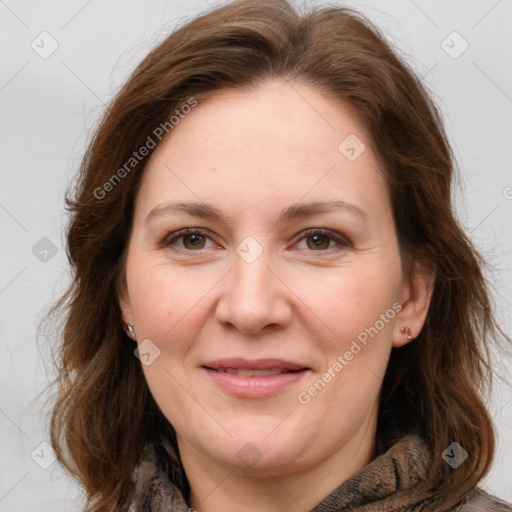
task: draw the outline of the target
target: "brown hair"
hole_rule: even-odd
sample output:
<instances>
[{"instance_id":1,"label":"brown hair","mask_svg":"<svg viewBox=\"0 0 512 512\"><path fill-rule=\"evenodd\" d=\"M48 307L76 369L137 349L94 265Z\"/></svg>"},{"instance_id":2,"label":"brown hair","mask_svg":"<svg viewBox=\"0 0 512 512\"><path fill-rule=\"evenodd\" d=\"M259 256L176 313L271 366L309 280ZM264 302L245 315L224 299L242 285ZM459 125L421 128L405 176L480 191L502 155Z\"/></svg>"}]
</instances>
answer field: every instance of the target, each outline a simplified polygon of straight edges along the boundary
<instances>
[{"instance_id":1,"label":"brown hair","mask_svg":"<svg viewBox=\"0 0 512 512\"><path fill-rule=\"evenodd\" d=\"M383 451L400 433L415 432L427 442L432 454L426 491L440 501L439 511L473 489L489 470L495 449L492 421L480 395L490 380L489 343L501 334L494 321L479 256L453 216L450 197L454 165L439 114L420 82L367 19L347 8L323 8L300 15L284 0L238 0L197 18L170 35L145 58L108 108L84 157L74 195L66 201L71 214L67 240L68 255L73 272L73 283L54 309L65 314L63 341L58 354L58 390L51 422L51 440L60 460L85 488L88 511L116 511L130 492L132 471L144 445L160 436L173 437L173 430L152 399L131 342L123 331L116 290L123 275L123 256L131 227L134 201L147 157L116 176L123 178L112 182L113 176L181 104L219 89L256 87L269 78L309 84L352 107L377 150L390 191L404 268L410 272L415 261L425 262L435 268L436 280L431 306L423 330L414 342L392 352L381 395L377 436L378 453ZM470 454L468 460L453 471L440 455L455 440Z\"/></svg>"}]
</instances>

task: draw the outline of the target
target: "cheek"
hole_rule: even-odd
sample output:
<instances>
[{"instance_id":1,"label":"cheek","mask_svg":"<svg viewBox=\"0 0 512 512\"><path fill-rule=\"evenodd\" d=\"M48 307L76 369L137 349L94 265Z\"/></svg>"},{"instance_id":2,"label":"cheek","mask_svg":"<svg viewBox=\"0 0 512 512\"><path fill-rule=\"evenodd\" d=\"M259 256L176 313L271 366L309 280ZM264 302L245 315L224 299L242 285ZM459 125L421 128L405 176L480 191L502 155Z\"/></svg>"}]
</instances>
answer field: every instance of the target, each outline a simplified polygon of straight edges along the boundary
<instances>
[{"instance_id":1,"label":"cheek","mask_svg":"<svg viewBox=\"0 0 512 512\"><path fill-rule=\"evenodd\" d=\"M358 271L355 267L334 273L317 282L318 293L309 296L311 310L322 322L322 329L312 334L312 342L323 355L322 369L308 381L298 399L301 404L311 404L333 417L336 428L352 428L368 414L369 407L376 403L381 384L386 370L392 344L393 325L397 307L399 271L384 273L378 264L372 271L366 269Z\"/></svg>"},{"instance_id":2,"label":"cheek","mask_svg":"<svg viewBox=\"0 0 512 512\"><path fill-rule=\"evenodd\" d=\"M202 306L205 297L218 279L214 271L204 275L199 275L190 269L182 269L178 271L164 264L151 265L151 262L139 266L135 260L132 267L133 271L129 276L130 282L130 295L135 323L138 336L154 340L158 345L163 344L164 340L172 338L177 341L177 345L184 344L183 333L188 333L188 338L200 324L197 320L198 315L205 315Z\"/></svg>"},{"instance_id":3,"label":"cheek","mask_svg":"<svg viewBox=\"0 0 512 512\"><path fill-rule=\"evenodd\" d=\"M377 323L379 334L385 335L390 334L392 323L395 313L392 307L399 296L399 272L390 268L386 272L378 265L372 267L368 265L360 268L350 267L329 272L321 279L315 278L315 288L317 292L308 294L309 302L314 313L320 318L336 340L333 344L337 349L341 349ZM381 314L385 316L384 325L381 319Z\"/></svg>"},{"instance_id":4,"label":"cheek","mask_svg":"<svg viewBox=\"0 0 512 512\"><path fill-rule=\"evenodd\" d=\"M164 264L152 264L146 254L144 262L133 260L133 266L127 270L130 286L130 293L138 341L144 342L148 339L158 347L158 354L150 364L142 366L146 381L156 402L166 417L173 425L187 427L187 423L193 420L194 414L201 415L190 404L190 396L183 391L188 378L186 364L187 356L193 348L208 314L205 297L214 284L214 280L210 278L206 280L196 277L193 272L176 269ZM151 349L152 357L155 349Z\"/></svg>"}]
</instances>

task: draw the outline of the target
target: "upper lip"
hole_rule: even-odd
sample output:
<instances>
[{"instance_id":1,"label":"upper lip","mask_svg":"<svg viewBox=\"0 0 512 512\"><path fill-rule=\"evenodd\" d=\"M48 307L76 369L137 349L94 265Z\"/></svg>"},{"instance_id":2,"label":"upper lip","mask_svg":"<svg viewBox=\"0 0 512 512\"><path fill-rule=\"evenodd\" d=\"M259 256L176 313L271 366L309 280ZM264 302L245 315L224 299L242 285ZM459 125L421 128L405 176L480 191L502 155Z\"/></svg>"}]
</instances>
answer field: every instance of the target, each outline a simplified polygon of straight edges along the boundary
<instances>
[{"instance_id":1,"label":"upper lip","mask_svg":"<svg viewBox=\"0 0 512 512\"><path fill-rule=\"evenodd\" d=\"M242 369L265 370L277 368L285 369L293 371L308 369L306 366L299 363L274 358L270 358L251 360L240 358L225 358L203 363L201 366L216 370L223 368L237 368Z\"/></svg>"}]
</instances>

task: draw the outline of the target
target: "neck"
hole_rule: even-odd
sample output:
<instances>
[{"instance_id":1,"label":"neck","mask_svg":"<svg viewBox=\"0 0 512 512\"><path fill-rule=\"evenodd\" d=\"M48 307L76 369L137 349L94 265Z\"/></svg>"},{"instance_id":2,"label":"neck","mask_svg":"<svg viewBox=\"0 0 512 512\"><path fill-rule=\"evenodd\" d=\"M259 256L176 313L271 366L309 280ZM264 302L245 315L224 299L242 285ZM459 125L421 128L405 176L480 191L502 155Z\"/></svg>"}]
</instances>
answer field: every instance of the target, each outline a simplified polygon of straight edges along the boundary
<instances>
[{"instance_id":1,"label":"neck","mask_svg":"<svg viewBox=\"0 0 512 512\"><path fill-rule=\"evenodd\" d=\"M238 512L242 505L245 512L302 512L312 509L336 488L357 473L374 458L375 417L373 417L346 442L328 457L299 471L288 470L274 473L270 467L267 472L260 470L258 474L244 473L238 468L222 464L199 451L184 441L179 439L181 459L191 488L189 503L198 512Z\"/></svg>"}]
</instances>

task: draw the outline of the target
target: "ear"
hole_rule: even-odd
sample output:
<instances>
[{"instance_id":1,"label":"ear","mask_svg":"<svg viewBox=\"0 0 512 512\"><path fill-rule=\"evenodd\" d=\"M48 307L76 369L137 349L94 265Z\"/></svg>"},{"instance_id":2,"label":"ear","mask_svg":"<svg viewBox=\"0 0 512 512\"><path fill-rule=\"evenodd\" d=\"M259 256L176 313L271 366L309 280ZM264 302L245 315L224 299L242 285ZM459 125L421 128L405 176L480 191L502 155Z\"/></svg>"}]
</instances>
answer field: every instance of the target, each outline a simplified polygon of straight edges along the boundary
<instances>
[{"instance_id":1,"label":"ear","mask_svg":"<svg viewBox=\"0 0 512 512\"><path fill-rule=\"evenodd\" d=\"M126 324L133 323L133 317L130 299L127 286L126 279L122 278L117 287L117 294L119 306L121 311L122 321Z\"/></svg>"},{"instance_id":2,"label":"ear","mask_svg":"<svg viewBox=\"0 0 512 512\"><path fill-rule=\"evenodd\" d=\"M418 263L415 267L413 274L404 282L401 302L402 308L396 317L394 326L393 339L393 347L400 347L412 341L418 336L422 329L427 316L434 288L435 280L435 269L427 267ZM405 328L409 330L405 333L401 330ZM413 339L407 339L410 335Z\"/></svg>"}]
</instances>

